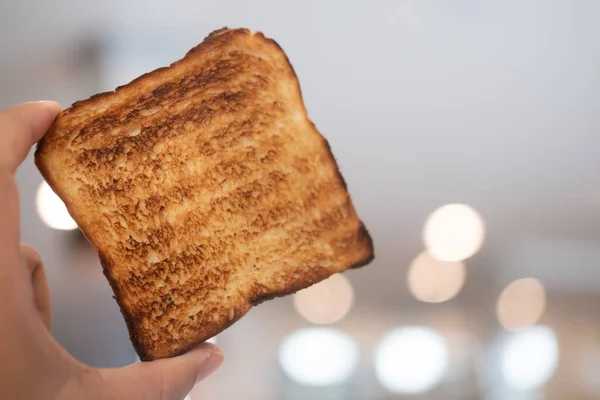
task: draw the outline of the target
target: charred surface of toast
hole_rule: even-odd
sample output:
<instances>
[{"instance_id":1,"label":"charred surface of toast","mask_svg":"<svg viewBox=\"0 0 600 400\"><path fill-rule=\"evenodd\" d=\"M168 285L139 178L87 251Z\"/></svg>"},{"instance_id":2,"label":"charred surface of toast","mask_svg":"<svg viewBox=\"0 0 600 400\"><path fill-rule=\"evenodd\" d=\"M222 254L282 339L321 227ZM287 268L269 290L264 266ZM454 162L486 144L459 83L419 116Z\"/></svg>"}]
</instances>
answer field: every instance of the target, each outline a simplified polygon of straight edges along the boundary
<instances>
[{"instance_id":1,"label":"charred surface of toast","mask_svg":"<svg viewBox=\"0 0 600 400\"><path fill-rule=\"evenodd\" d=\"M36 150L36 163L46 180L62 199L88 239L98 249L105 273L126 321L132 341L142 361L178 355L222 331L243 316L255 304L308 287L336 273L368 264L374 257L373 241L355 210L329 145L308 118L296 75L283 50L273 41L244 29L223 29L210 35L180 61L147 74L118 89L77 103L62 112Z\"/></svg>"}]
</instances>

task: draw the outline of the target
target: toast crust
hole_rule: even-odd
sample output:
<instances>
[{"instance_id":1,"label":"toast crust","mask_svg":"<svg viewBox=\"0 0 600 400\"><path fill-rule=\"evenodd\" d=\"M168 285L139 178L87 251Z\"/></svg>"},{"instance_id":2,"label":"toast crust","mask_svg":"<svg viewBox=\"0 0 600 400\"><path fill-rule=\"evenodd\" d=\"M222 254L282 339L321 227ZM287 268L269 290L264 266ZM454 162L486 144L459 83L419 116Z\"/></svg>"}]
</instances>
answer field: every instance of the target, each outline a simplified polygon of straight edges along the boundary
<instances>
[{"instance_id":1,"label":"toast crust","mask_svg":"<svg viewBox=\"0 0 600 400\"><path fill-rule=\"evenodd\" d=\"M358 219L344 181L328 143L308 118L297 77L289 60L279 45L259 32L253 33L246 29L231 29L224 28L210 34L202 43L192 49L179 61L143 75L111 92L102 93L76 103L62 112L36 148L35 163L47 182L63 201L85 236L98 251L104 273L111 286L127 325L131 340L141 360L145 361L179 355L227 328L246 314L251 307L273 298L288 295L321 281L338 272L367 265L374 259L373 242L364 224ZM154 245L135 243L126 249L140 253L128 258L107 239L107 233L127 231L113 220L108 227L100 229L97 215L78 196L91 182L95 185L100 171L106 172L100 162L111 163L123 152L122 131L107 145L91 148L81 145L102 139L110 130L118 130L129 122L128 117L134 111L133 122L144 111L148 114L162 102L172 106L175 100L181 100L180 85L172 81L180 69L192 69L191 64L202 66L213 52L257 52L256 48L282 65L275 79L267 75L267 80L285 83L292 97L279 100L290 107L276 115L300 114L289 123L297 123L303 134L311 138L311 149L320 153L316 168L299 163L296 171L314 175L321 168L331 173L331 179L322 184L339 203L333 211L315 218L311 223L319 227L324 237L335 229L345 232L344 237L329 239L319 238L312 247L325 243L331 258L319 253L321 266L300 265L292 272L271 271L272 278L256 282L210 259L206 262L214 264L219 273L197 266L205 263L202 253L187 253L192 260L186 268L205 277L199 281L201 296L183 296L175 306L153 303L152 308L139 289L147 286L172 303L174 297L157 289L157 283L167 285L171 275L162 275L155 271L141 277L130 273L141 260L140 254L148 259L148 248L162 249L174 239L174 228L163 217L164 208L193 197L189 192L146 201L152 212L161 216ZM231 93L221 96L217 106L226 106L225 111L196 110L191 113L179 112L172 121L163 122L162 126L170 126L179 121L185 125L188 119L208 116L205 127L214 125L210 118L219 118L226 113L236 113L242 101ZM131 156L138 165L146 165L144 154L173 137L162 138L151 126L146 128L144 137L136 130L126 133L139 149ZM247 77L249 70L261 72L262 64L255 61L251 68L238 69L234 61L232 70L216 68L215 72L202 82L202 90L210 90L209 86L226 87L231 75ZM114 203L121 207L128 191L140 190L138 186L123 186L118 178L105 185L101 194L95 186L97 198L117 198ZM202 309L195 315L192 325L177 325L182 318L176 316L166 320L162 316L202 302L212 304L213 309ZM290 180L277 174L277 168L273 167L270 174L263 176L261 182L271 179L272 188L290 188ZM137 222L133 213L123 222L135 237L140 231L130 227ZM259 83L252 88L264 98L263 91L274 91L273 87ZM66 149L72 147L78 156L76 165L66 166L70 156ZM171 262L177 255L170 253L166 259L167 270L178 272ZM238 247L221 248L221 243L212 243L214 248L239 253ZM208 160L218 156L209 150L198 155ZM143 101L143 105L132 111L128 108L132 101ZM216 299L206 296L227 290L227 296ZM234 282L245 288L230 289L235 275L243 277ZM174 193L186 192L182 184L173 186ZM282 248L277 248L279 259L287 260ZM248 203L239 203L239 207L247 207L252 201L248 196L250 190L246 195ZM236 131L254 128L250 126L235 126ZM70 172L77 174L77 181L65 176ZM122 120L108 118L110 110ZM207 314L216 313L218 318L204 318ZM186 262L186 252L177 262ZM271 161L268 151L264 159ZM179 289L175 284L170 293ZM233 42L236 50L230 50ZM128 272L129 280L123 278Z\"/></svg>"}]
</instances>

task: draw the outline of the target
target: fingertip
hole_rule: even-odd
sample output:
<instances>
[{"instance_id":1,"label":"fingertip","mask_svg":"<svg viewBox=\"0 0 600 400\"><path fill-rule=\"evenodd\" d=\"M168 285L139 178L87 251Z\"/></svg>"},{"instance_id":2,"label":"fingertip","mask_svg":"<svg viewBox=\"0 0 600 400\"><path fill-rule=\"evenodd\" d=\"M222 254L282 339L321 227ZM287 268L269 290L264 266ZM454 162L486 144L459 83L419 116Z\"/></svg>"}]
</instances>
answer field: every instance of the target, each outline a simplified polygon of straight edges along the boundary
<instances>
[{"instance_id":1,"label":"fingertip","mask_svg":"<svg viewBox=\"0 0 600 400\"><path fill-rule=\"evenodd\" d=\"M194 385L207 377L218 369L223 361L223 351L218 347L209 343L201 343L180 356L155 360L150 362L136 364L125 367L125 371L129 371L135 379L135 383L129 383L147 396L142 398L155 398L158 394L162 394L163 398L182 398L191 391Z\"/></svg>"},{"instance_id":2,"label":"fingertip","mask_svg":"<svg viewBox=\"0 0 600 400\"><path fill-rule=\"evenodd\" d=\"M54 101L45 100L41 101L26 103L41 108L44 112L48 114L48 119L52 120L61 112L62 108L59 102Z\"/></svg>"},{"instance_id":3,"label":"fingertip","mask_svg":"<svg viewBox=\"0 0 600 400\"><path fill-rule=\"evenodd\" d=\"M202 364L198 370L195 382L196 383L200 382L213 373L221 366L224 360L224 354L222 350L217 346L211 345L213 347L212 351L206 360Z\"/></svg>"},{"instance_id":4,"label":"fingertip","mask_svg":"<svg viewBox=\"0 0 600 400\"><path fill-rule=\"evenodd\" d=\"M196 364L197 371L195 383L197 383L204 379L214 372L220 367L224 360L224 354L222 349L218 346L211 343L205 342L196 346L182 357L194 358L193 364Z\"/></svg>"},{"instance_id":5,"label":"fingertip","mask_svg":"<svg viewBox=\"0 0 600 400\"><path fill-rule=\"evenodd\" d=\"M0 111L0 131L2 131L2 135L0 135L0 167L6 167L13 173L25 158L32 146L42 138L53 122L56 118L61 109L60 104L54 101L43 101L24 103L10 107Z\"/></svg>"},{"instance_id":6,"label":"fingertip","mask_svg":"<svg viewBox=\"0 0 600 400\"><path fill-rule=\"evenodd\" d=\"M35 101L22 104L25 114L28 115L31 120L32 132L32 138L34 143L40 140L44 135L49 127L53 122L62 109L60 102L44 100L42 101Z\"/></svg>"},{"instance_id":7,"label":"fingertip","mask_svg":"<svg viewBox=\"0 0 600 400\"><path fill-rule=\"evenodd\" d=\"M217 353L222 357L224 358L224 353L222 349L218 346L214 345L215 347L215 353Z\"/></svg>"}]
</instances>

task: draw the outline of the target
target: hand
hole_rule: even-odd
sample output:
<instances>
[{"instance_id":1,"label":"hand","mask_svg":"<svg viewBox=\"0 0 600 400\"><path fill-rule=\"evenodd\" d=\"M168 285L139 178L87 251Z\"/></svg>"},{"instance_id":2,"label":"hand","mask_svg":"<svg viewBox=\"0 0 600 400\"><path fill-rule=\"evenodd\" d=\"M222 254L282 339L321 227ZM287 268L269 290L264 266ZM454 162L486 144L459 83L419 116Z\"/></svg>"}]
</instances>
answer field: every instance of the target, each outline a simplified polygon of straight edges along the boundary
<instances>
[{"instance_id":1,"label":"hand","mask_svg":"<svg viewBox=\"0 0 600 400\"><path fill-rule=\"evenodd\" d=\"M183 399L196 383L218 368L224 358L221 350L211 344L203 344L183 356L146 363L136 363L119 369L97 369L81 364L67 353L50 335L51 314L49 292L41 258L32 248L20 243L19 197L14 175L17 168L23 161L31 148L44 134L60 110L60 106L53 102L40 102L20 105L0 111L0 359L0 399L51 399L60 400L145 399L168 400Z\"/></svg>"}]
</instances>

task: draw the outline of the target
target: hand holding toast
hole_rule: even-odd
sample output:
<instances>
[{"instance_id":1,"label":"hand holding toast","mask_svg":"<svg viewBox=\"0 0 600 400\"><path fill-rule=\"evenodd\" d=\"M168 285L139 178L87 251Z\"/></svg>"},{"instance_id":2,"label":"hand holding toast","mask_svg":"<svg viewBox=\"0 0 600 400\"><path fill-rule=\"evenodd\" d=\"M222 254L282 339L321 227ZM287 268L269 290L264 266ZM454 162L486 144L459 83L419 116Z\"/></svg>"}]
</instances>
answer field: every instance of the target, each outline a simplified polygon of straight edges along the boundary
<instances>
[{"instance_id":1,"label":"hand holding toast","mask_svg":"<svg viewBox=\"0 0 600 400\"><path fill-rule=\"evenodd\" d=\"M67 353L65 349L52 338L50 330L51 320L50 297L41 257L30 247L20 243L19 197L14 174L34 144L40 140L60 110L60 106L53 102L39 102L20 105L0 111L0 357L3 361L0 365L0 399L58 399L154 399L158 400L183 399L195 383L214 371L222 363L223 353L215 346L208 344L200 345L184 356L147 363L139 363L116 369L95 369L80 363Z\"/></svg>"}]
</instances>

